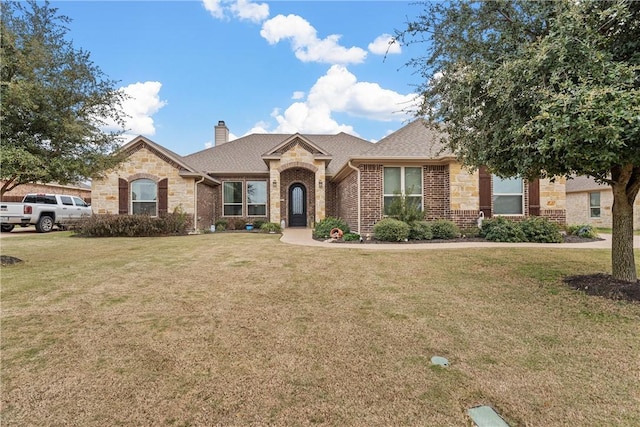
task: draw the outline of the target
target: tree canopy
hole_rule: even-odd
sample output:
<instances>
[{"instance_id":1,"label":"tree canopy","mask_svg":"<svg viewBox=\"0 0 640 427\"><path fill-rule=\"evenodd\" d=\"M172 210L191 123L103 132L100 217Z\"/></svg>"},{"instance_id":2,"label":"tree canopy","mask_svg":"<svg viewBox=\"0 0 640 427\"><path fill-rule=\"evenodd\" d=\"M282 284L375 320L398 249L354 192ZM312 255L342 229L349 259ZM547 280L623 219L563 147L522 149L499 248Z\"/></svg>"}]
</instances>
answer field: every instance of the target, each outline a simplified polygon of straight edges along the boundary
<instances>
[{"instance_id":1,"label":"tree canopy","mask_svg":"<svg viewBox=\"0 0 640 427\"><path fill-rule=\"evenodd\" d=\"M124 126L123 115L120 107L124 94L116 88L116 82L109 80L91 60L88 52L75 48L67 38L69 18L58 14L48 3L1 2L0 43L1 64L0 69L0 136L1 140L0 153L2 164L0 178L3 182L0 195L21 184L36 182L76 183L99 174L118 163L120 157L111 155L118 146L118 138Z\"/></svg>"},{"instance_id":2,"label":"tree canopy","mask_svg":"<svg viewBox=\"0 0 640 427\"><path fill-rule=\"evenodd\" d=\"M630 281L637 279L633 251L633 203L640 188L640 3L628 0L535 2L526 0L499 0L489 1L456 0L445 3L426 3L424 12L397 35L399 41L406 43L425 42L426 54L410 61L424 80L419 87L423 99L418 114L427 118L445 131L450 148L457 153L463 163L473 167L487 166L492 173L502 177L520 176L525 178L588 175L611 185L614 194L612 264L614 277Z\"/></svg>"}]
</instances>

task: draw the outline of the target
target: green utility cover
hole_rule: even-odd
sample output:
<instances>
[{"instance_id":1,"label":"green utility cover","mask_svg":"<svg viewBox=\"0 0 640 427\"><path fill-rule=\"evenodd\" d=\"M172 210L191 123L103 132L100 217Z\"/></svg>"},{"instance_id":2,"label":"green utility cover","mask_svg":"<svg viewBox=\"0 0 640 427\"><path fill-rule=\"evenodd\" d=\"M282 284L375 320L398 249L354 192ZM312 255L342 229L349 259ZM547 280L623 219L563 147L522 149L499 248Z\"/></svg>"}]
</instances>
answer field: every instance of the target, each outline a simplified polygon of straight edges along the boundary
<instances>
[{"instance_id":1,"label":"green utility cover","mask_svg":"<svg viewBox=\"0 0 640 427\"><path fill-rule=\"evenodd\" d=\"M494 410L494 409L488 406L478 406L468 410L469 415L478 427L510 427Z\"/></svg>"}]
</instances>

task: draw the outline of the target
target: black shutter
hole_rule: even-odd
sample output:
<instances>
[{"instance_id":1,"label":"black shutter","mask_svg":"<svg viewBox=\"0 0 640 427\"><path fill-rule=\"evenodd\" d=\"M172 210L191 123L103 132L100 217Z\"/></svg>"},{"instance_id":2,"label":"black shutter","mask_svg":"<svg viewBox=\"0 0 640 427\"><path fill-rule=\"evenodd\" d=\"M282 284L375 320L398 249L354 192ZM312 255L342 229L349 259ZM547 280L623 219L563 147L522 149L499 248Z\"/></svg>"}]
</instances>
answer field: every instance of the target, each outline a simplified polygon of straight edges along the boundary
<instances>
[{"instance_id":1,"label":"black shutter","mask_svg":"<svg viewBox=\"0 0 640 427\"><path fill-rule=\"evenodd\" d=\"M535 179L529 183L529 207L528 211L530 216L540 216L540 190L539 179Z\"/></svg>"}]
</instances>

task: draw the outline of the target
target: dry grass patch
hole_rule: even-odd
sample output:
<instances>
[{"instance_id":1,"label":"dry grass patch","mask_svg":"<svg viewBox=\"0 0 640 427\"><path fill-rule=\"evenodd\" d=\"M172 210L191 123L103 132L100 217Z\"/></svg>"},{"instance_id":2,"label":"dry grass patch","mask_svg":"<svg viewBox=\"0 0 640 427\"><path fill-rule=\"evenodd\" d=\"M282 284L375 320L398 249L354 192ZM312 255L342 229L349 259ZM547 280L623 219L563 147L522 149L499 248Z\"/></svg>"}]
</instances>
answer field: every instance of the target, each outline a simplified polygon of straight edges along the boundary
<instances>
[{"instance_id":1,"label":"dry grass patch","mask_svg":"<svg viewBox=\"0 0 640 427\"><path fill-rule=\"evenodd\" d=\"M2 269L2 425L310 425L470 425L465 409L478 404L493 405L513 426L640 425L640 388L639 367L640 305L589 297L566 288L560 280L566 275L607 271L610 261L608 251L511 249L394 252L353 248L309 248L284 245L271 235L218 234L164 238L81 239L59 233L3 239L1 252L25 261ZM450 368L432 367L429 362L433 354L449 358Z\"/></svg>"}]
</instances>

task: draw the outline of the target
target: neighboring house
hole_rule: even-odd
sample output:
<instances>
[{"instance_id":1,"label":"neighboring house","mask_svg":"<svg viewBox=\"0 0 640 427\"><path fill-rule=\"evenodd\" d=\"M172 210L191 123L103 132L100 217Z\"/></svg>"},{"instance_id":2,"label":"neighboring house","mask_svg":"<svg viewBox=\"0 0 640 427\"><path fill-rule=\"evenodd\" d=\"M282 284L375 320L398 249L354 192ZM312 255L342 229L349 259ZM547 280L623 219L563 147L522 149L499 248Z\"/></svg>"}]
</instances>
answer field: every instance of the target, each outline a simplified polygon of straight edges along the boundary
<instances>
[{"instance_id":1,"label":"neighboring house","mask_svg":"<svg viewBox=\"0 0 640 427\"><path fill-rule=\"evenodd\" d=\"M310 226L328 216L341 217L348 222L352 230L361 234L371 233L374 224L385 216L385 208L400 194L412 199L424 210L426 219L449 219L464 227L474 226L481 212L486 216L505 215L518 218L539 214L562 224L566 220L564 180L524 182L520 179L503 180L489 175L484 169L469 173L441 144L439 136L418 119L376 143L343 133L332 135L282 134L253 134L228 142L229 130L221 120L215 128L215 146L187 156L180 156L143 137L138 137L122 148L129 157L119 168L108 173L105 179L93 181L93 212L118 214L145 213L156 215L180 207L196 221L195 229L207 229L215 220L241 218L248 221L259 218L289 226Z\"/></svg>"},{"instance_id":2,"label":"neighboring house","mask_svg":"<svg viewBox=\"0 0 640 427\"><path fill-rule=\"evenodd\" d=\"M613 194L611 187L609 185L596 183L593 178L585 176L580 176L567 180L566 185L567 215L567 224L590 224L597 227L612 228L612 216ZM636 197L634 204L634 229L640 229L640 198Z\"/></svg>"},{"instance_id":3,"label":"neighboring house","mask_svg":"<svg viewBox=\"0 0 640 427\"><path fill-rule=\"evenodd\" d=\"M2 201L9 202L17 202L22 200L26 194L36 193L53 194L62 194L80 197L88 203L91 203L91 185L82 183L74 185L65 185L54 183L45 184L39 183L31 183L29 184L22 184L10 191L4 193L2 197ZM0 181L0 186L4 183Z\"/></svg>"}]
</instances>

